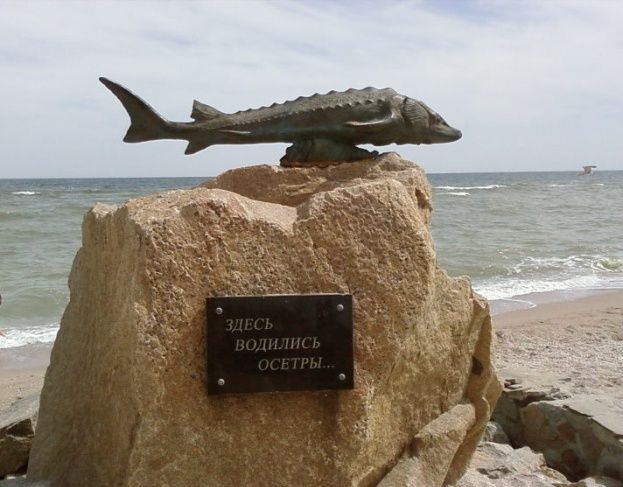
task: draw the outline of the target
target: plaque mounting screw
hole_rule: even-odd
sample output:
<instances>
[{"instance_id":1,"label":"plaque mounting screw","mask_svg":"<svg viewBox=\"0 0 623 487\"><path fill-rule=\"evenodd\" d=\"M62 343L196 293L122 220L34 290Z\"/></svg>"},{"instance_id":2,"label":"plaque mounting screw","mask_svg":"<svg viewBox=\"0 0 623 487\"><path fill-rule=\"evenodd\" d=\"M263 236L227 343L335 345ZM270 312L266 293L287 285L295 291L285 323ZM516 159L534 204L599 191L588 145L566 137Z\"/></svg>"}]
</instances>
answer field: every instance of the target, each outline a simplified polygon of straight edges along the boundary
<instances>
[{"instance_id":1,"label":"plaque mounting screw","mask_svg":"<svg viewBox=\"0 0 623 487\"><path fill-rule=\"evenodd\" d=\"M346 379L346 375L344 373L340 373L338 376L338 378L340 381L344 381Z\"/></svg>"},{"instance_id":2,"label":"plaque mounting screw","mask_svg":"<svg viewBox=\"0 0 623 487\"><path fill-rule=\"evenodd\" d=\"M219 378L217 382L218 385L220 386L224 386L225 384L225 380L221 378Z\"/></svg>"},{"instance_id":3,"label":"plaque mounting screw","mask_svg":"<svg viewBox=\"0 0 623 487\"><path fill-rule=\"evenodd\" d=\"M223 309L221 307L217 307L215 311L217 315L221 315L223 313Z\"/></svg>"},{"instance_id":4,"label":"plaque mounting screw","mask_svg":"<svg viewBox=\"0 0 623 487\"><path fill-rule=\"evenodd\" d=\"M344 308L343 304L338 304L337 306L337 310L338 312L342 312L344 309Z\"/></svg>"}]
</instances>

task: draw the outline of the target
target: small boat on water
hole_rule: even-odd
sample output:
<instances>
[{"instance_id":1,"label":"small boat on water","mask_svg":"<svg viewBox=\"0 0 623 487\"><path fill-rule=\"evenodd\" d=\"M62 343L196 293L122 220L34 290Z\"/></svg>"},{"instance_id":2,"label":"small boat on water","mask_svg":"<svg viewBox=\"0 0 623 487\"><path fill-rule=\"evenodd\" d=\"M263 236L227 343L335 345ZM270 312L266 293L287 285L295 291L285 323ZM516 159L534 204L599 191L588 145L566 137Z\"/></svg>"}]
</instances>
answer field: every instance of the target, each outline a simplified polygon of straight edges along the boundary
<instances>
[{"instance_id":1,"label":"small boat on water","mask_svg":"<svg viewBox=\"0 0 623 487\"><path fill-rule=\"evenodd\" d=\"M583 170L584 171L578 174L579 175L581 176L585 175L589 175L593 173L593 169L598 167L595 165L584 165L586 166L582 166Z\"/></svg>"}]
</instances>

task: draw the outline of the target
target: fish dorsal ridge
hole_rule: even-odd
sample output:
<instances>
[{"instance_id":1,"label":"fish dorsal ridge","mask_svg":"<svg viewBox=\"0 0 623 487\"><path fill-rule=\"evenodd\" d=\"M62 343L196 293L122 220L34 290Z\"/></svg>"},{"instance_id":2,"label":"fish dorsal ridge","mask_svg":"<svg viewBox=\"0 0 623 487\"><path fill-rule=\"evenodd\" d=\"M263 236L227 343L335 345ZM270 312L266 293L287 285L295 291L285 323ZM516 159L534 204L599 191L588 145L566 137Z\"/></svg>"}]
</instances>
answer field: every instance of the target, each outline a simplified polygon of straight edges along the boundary
<instances>
[{"instance_id":1,"label":"fish dorsal ridge","mask_svg":"<svg viewBox=\"0 0 623 487\"><path fill-rule=\"evenodd\" d=\"M261 107L253 109L242 110L232 114L232 116L248 115L250 117L235 121L228 126L235 127L241 127L274 119L291 117L307 112L315 112L325 110L335 110L356 105L383 103L397 93L390 88L380 90L372 87L361 89L351 88L342 92L333 91L323 95L317 93L307 97L303 96L280 103L274 103L269 107ZM336 95L344 95L344 99L335 99ZM264 112L267 110L272 111L270 115ZM305 107L299 106L304 103Z\"/></svg>"},{"instance_id":2,"label":"fish dorsal ridge","mask_svg":"<svg viewBox=\"0 0 623 487\"><path fill-rule=\"evenodd\" d=\"M204 104L194 99L191 117L196 121L205 121L213 119L221 116L225 114L224 113L206 104Z\"/></svg>"}]
</instances>

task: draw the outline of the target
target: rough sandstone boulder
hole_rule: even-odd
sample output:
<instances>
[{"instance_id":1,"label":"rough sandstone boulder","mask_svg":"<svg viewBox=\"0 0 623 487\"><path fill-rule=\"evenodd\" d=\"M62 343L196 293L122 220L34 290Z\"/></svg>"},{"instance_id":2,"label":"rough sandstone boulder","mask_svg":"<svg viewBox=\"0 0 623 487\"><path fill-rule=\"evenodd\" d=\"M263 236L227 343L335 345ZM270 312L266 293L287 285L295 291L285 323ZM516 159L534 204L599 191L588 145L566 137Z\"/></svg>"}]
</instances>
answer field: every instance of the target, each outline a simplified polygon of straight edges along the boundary
<instances>
[{"instance_id":1,"label":"rough sandstone boulder","mask_svg":"<svg viewBox=\"0 0 623 487\"><path fill-rule=\"evenodd\" d=\"M260 166L229 171L203 187L133 200L118 208L98 204L84 217L83 242L70 276L71 299L62 320L42 394L40 418L28 472L29 480L50 479L53 486L337 486L376 486L391 469L409 467L410 476L403 485L431 486L454 482L464 471L483 431L500 389L491 365L491 323L486 302L473 293L467 279L451 278L438 268L430 232L430 187L421 169L391 153L377 159L322 168L287 168ZM213 295L258 295L285 293L353 293L355 390L206 396L206 297Z\"/></svg>"}]
</instances>

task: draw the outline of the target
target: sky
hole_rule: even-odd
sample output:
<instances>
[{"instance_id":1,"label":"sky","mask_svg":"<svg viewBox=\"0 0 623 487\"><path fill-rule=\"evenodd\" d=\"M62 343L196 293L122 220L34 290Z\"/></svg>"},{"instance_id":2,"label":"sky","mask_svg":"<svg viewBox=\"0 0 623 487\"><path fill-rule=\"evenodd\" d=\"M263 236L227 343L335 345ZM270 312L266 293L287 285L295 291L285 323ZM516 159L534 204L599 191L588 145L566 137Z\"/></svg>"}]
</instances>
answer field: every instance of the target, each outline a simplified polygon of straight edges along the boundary
<instances>
[{"instance_id":1,"label":"sky","mask_svg":"<svg viewBox=\"0 0 623 487\"><path fill-rule=\"evenodd\" d=\"M190 156L184 156L185 141L160 141L132 144L121 142L130 122L123 108L97 78L103 75L130 88L169 120L189 121L193 98L227 112L280 102L303 95L370 86L394 88L397 92L425 102L464 134L462 139L451 144L388 146L379 150L397 150L402 156L423 166L428 173L573 170L589 162L602 169L623 170L623 2L613 0L431 1L188 1L184 2L98 1L0 1L0 178L213 176L231 168L262 163L277 164L287 145L281 144L214 146Z\"/></svg>"}]
</instances>

